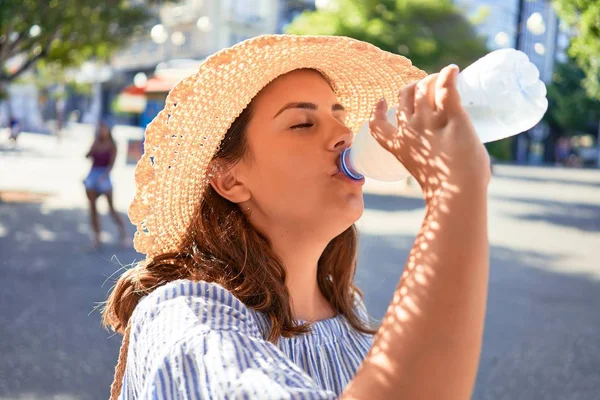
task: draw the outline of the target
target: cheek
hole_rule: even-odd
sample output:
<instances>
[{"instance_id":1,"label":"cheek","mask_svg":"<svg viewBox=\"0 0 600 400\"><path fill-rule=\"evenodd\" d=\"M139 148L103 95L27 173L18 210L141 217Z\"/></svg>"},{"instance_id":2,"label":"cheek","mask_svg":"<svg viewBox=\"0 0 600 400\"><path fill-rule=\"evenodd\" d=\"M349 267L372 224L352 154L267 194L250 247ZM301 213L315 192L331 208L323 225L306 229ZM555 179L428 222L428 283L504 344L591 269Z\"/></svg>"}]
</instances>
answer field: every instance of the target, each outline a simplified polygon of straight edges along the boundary
<instances>
[{"instance_id":1,"label":"cheek","mask_svg":"<svg viewBox=\"0 0 600 400\"><path fill-rule=\"evenodd\" d=\"M256 200L266 206L273 208L293 208L299 211L303 209L312 209L323 202L327 192L328 178L314 159L309 159L297 153L279 152L275 150L270 154L265 154L261 159L257 159L251 171L251 190Z\"/></svg>"}]
</instances>

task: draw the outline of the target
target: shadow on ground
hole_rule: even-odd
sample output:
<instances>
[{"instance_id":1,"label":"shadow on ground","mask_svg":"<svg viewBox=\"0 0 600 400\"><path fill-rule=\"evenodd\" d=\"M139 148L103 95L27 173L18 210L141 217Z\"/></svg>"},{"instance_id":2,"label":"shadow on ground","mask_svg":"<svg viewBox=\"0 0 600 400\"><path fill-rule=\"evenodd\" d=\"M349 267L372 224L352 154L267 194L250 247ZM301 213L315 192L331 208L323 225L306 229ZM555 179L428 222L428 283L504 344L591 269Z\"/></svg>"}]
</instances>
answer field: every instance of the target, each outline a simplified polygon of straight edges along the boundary
<instances>
[{"instance_id":1,"label":"shadow on ground","mask_svg":"<svg viewBox=\"0 0 600 400\"><path fill-rule=\"evenodd\" d=\"M542 221L563 227L573 228L587 232L600 232L600 205L596 205L587 203L576 203L537 199L502 196L494 196L495 199L505 202L515 202L530 205L535 207L535 211L523 213L519 212L515 217L522 220L526 220L534 222Z\"/></svg>"},{"instance_id":2,"label":"shadow on ground","mask_svg":"<svg viewBox=\"0 0 600 400\"><path fill-rule=\"evenodd\" d=\"M365 208L383 211L408 211L418 209L424 209L425 203L423 199L419 197L400 197L396 195L380 195L368 193L363 194Z\"/></svg>"},{"instance_id":3,"label":"shadow on ground","mask_svg":"<svg viewBox=\"0 0 600 400\"><path fill-rule=\"evenodd\" d=\"M600 181L594 181L584 180L572 178L567 179L532 176L513 175L508 173L494 172L494 177L497 178L508 179L521 182L552 184L556 184L570 186L587 186L595 188L600 188Z\"/></svg>"},{"instance_id":4,"label":"shadow on ground","mask_svg":"<svg viewBox=\"0 0 600 400\"><path fill-rule=\"evenodd\" d=\"M100 252L91 249L88 231L88 211L79 209L44 211L40 203L0 203L0 249L3 286L0 291L0 352L2 359L0 366L0 398L32 398L36 399L55 398L98 399L107 398L121 339L101 327L99 311L95 310L99 302L103 302L114 280L109 277L121 268L119 263L127 264L142 258L132 249L122 250L116 245L108 245ZM103 216L101 220L113 237L117 237L117 232L108 216Z\"/></svg>"}]
</instances>

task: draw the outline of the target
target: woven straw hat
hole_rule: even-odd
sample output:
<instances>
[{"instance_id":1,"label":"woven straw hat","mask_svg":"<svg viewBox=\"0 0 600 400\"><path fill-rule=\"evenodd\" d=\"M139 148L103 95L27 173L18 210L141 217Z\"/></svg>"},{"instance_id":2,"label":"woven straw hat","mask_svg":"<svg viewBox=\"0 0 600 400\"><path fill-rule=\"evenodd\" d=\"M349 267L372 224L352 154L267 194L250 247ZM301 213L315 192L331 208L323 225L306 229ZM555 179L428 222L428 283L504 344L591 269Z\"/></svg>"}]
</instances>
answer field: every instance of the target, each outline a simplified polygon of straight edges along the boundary
<instances>
[{"instance_id":1,"label":"woven straw hat","mask_svg":"<svg viewBox=\"0 0 600 400\"><path fill-rule=\"evenodd\" d=\"M323 36L265 35L248 40L214 54L200 65L198 72L179 82L167 96L165 107L148 126L145 133L145 152L138 163L135 173L137 192L129 210L129 218L137 228L134 240L135 249L151 258L163 253L178 251L208 182L207 173L208 166L230 126L261 89L276 78L293 70L307 68L318 70L329 80L340 102L347 109L346 124L354 133L366 122L376 101L385 96L393 105L401 88L427 75L413 65L407 58L386 52L370 44L345 37Z\"/></svg>"}]
</instances>

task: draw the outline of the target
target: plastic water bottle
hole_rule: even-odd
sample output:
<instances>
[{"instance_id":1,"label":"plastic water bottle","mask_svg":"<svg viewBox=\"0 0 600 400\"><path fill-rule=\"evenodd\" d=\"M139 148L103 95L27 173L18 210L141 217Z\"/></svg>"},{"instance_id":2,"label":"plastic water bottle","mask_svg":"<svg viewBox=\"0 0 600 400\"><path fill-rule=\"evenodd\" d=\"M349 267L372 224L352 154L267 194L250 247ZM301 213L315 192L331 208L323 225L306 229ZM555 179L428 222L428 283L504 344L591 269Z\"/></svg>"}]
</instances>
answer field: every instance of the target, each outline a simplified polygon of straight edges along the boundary
<instances>
[{"instance_id":1,"label":"plastic water bottle","mask_svg":"<svg viewBox=\"0 0 600 400\"><path fill-rule=\"evenodd\" d=\"M502 49L490 53L475 62L460 73L457 80L457 88L460 94L462 103L483 143L490 142L512 136L531 128L540 121L547 109L546 87L539 77L539 72L536 66L530 62L526 54L514 49ZM381 181L397 181L410 175L394 155L384 149L370 133L368 121L356 134L352 147L346 150L340 157L340 168L348 177L359 180L364 176ZM396 125L396 108L390 108L387 113L388 120Z\"/></svg>"}]
</instances>

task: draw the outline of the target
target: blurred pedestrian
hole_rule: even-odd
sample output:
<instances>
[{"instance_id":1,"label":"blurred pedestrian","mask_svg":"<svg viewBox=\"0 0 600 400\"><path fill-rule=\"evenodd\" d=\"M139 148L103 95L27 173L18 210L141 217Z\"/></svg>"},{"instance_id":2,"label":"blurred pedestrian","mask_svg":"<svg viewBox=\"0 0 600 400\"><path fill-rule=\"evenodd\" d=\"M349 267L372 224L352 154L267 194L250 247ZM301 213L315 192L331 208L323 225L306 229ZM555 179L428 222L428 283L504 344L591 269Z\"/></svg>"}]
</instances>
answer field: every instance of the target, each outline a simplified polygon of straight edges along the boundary
<instances>
[{"instance_id":1,"label":"blurred pedestrian","mask_svg":"<svg viewBox=\"0 0 600 400\"><path fill-rule=\"evenodd\" d=\"M560 136L557 141L555 148L555 158L557 164L563 166L567 166L568 164L569 157L572 153L569 137Z\"/></svg>"},{"instance_id":2,"label":"blurred pedestrian","mask_svg":"<svg viewBox=\"0 0 600 400\"><path fill-rule=\"evenodd\" d=\"M117 147L112 135L111 130L107 123L101 122L98 126L94 141L86 156L92 159L92 166L88 175L84 181L87 197L89 201L90 216L94 237L94 247L98 249L101 245L101 232L97 207L97 199L103 195L106 197L108 204L111 216L118 228L120 237L119 242L122 247L127 246L126 237L126 233L123 220L115 209L113 201L113 187L111 182L110 173L113 167L117 154Z\"/></svg>"},{"instance_id":3,"label":"blurred pedestrian","mask_svg":"<svg viewBox=\"0 0 600 400\"><path fill-rule=\"evenodd\" d=\"M482 341L489 267L487 224L487 189L490 178L489 157L461 103L456 84L459 68L452 66L428 77L403 57L384 52L372 45L344 37L264 36L251 39L209 57L195 74L177 84L167 98L165 107L146 129L145 153L136 167L137 192L128 214L137 228L134 245L148 259L121 275L105 306L104 322L124 335L110 398L222 399L227 398L278 399L333 399L337 398L384 399L469 399L472 393ZM398 263L399 286L375 338L359 289L354 284L358 238L354 224L364 212L362 180L353 180L342 173L337 161L353 140L353 133L369 119L372 133L383 147L397 157L415 178L425 193L426 215L404 271ZM399 96L401 114L395 118L400 131L386 119L387 99L395 104Z\"/></svg>"},{"instance_id":4,"label":"blurred pedestrian","mask_svg":"<svg viewBox=\"0 0 600 400\"><path fill-rule=\"evenodd\" d=\"M22 127L20 122L18 118L12 114L10 114L9 119L9 148L15 148L17 144L17 141L18 137L22 130Z\"/></svg>"}]
</instances>

